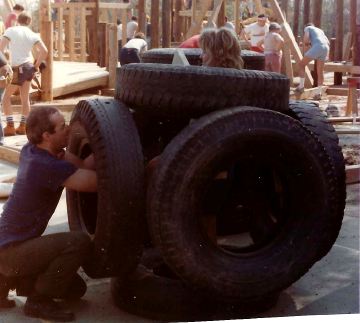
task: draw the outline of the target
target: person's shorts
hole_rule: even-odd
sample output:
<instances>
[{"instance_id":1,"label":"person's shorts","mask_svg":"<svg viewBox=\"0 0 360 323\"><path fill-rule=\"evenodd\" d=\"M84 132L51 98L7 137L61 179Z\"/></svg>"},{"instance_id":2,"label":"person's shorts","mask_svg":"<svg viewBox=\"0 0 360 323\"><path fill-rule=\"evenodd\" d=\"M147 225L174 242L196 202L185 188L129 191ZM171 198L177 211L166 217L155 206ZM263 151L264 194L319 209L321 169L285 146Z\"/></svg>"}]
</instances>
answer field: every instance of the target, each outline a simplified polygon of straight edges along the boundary
<instances>
[{"instance_id":1,"label":"person's shorts","mask_svg":"<svg viewBox=\"0 0 360 323\"><path fill-rule=\"evenodd\" d=\"M16 85L22 86L26 81L31 81L33 78L35 74L35 71L34 66L32 63L28 63L26 64L21 66L17 69L13 69L14 75L13 80L11 84ZM16 73L18 74L16 78Z\"/></svg>"},{"instance_id":2,"label":"person's shorts","mask_svg":"<svg viewBox=\"0 0 360 323\"><path fill-rule=\"evenodd\" d=\"M313 44L310 49L306 52L305 56L315 60L320 60L325 61L327 57L329 50L329 46L324 44Z\"/></svg>"}]
</instances>

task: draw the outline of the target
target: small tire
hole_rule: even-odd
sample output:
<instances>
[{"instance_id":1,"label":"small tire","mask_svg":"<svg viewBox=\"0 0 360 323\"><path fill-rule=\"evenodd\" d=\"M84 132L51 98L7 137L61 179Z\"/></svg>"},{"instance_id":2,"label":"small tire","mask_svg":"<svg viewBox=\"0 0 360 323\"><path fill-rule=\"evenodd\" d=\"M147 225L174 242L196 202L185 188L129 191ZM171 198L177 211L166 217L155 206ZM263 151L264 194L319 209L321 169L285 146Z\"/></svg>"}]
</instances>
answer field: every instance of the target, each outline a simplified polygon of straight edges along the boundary
<instances>
[{"instance_id":1,"label":"small tire","mask_svg":"<svg viewBox=\"0 0 360 323\"><path fill-rule=\"evenodd\" d=\"M153 49L146 51L142 54L141 62L144 63L172 64L173 59L176 48L160 48L158 49ZM244 63L244 69L265 71L265 58L264 54L263 54L248 50L241 50L241 57ZM190 49L182 48L183 52L187 59L190 65L198 66L202 66L202 61L200 57L202 53L202 49Z\"/></svg>"},{"instance_id":2,"label":"small tire","mask_svg":"<svg viewBox=\"0 0 360 323\"><path fill-rule=\"evenodd\" d=\"M160 64L143 64L129 64L117 69L115 98L129 105L132 109L160 116L188 118L198 118L209 113L236 106L252 106L282 112L289 110L289 96L290 84L288 78L280 74L268 72L209 67L191 66L180 66Z\"/></svg>"},{"instance_id":3,"label":"small tire","mask_svg":"<svg viewBox=\"0 0 360 323\"><path fill-rule=\"evenodd\" d=\"M271 298L263 299L259 302L239 302L235 303L227 302L220 302L210 297L203 295L186 284L174 275L161 258L156 249L146 249L140 264L134 274L125 278L117 277L111 279L111 295L116 305L120 308L132 314L156 320L165 321L195 321L233 319L247 317L259 314L275 306L279 295L273 295Z\"/></svg>"},{"instance_id":4,"label":"small tire","mask_svg":"<svg viewBox=\"0 0 360 323\"><path fill-rule=\"evenodd\" d=\"M319 254L323 252L323 241L329 241L333 227L337 227L337 199L338 195L336 179L329 156L317 137L297 121L285 115L262 109L246 107L238 107L209 114L193 122L178 135L166 148L160 159L148 188L148 221L154 244L172 271L183 280L204 293L221 300L254 300L271 295L288 287L303 276L319 260ZM201 217L203 202L210 184L222 170L231 167L234 163L241 166L246 176L248 172L246 165L271 166L277 173L286 194L286 215L275 235L265 243L246 246L217 244L210 236ZM256 205L252 212L261 211L261 199ZM250 191L248 195L254 199L257 196Z\"/></svg>"},{"instance_id":5,"label":"small tire","mask_svg":"<svg viewBox=\"0 0 360 323\"><path fill-rule=\"evenodd\" d=\"M135 270L139 262L143 249L143 233L146 229L145 206L145 171L140 142L135 125L130 113L124 104L116 100L100 99L80 101L75 108L70 123L72 128L69 137L67 151L83 159L93 152L98 182L98 193L85 193L66 189L66 196L70 231L81 231L87 233L93 241L93 250L91 259L83 266L85 273L92 278L99 278L125 275Z\"/></svg>"}]
</instances>

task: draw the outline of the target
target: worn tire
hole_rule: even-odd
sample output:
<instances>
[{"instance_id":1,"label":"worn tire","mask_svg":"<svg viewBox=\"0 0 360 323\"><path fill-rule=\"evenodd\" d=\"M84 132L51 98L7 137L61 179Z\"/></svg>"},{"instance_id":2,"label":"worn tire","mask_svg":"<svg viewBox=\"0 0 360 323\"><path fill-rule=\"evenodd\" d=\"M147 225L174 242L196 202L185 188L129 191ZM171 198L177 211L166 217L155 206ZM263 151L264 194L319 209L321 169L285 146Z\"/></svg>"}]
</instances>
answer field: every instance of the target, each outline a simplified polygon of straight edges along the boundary
<instances>
[{"instance_id":1,"label":"worn tire","mask_svg":"<svg viewBox=\"0 0 360 323\"><path fill-rule=\"evenodd\" d=\"M153 242L170 268L183 280L201 291L218 299L239 300L259 299L283 290L302 277L314 264L319 258L319 253L323 252L323 243L333 235L332 229L337 230L337 199L338 195L336 179L329 155L315 135L293 118L272 111L246 107L239 107L213 113L196 120L186 128L167 146L158 163L148 189L148 221ZM264 244L242 247L218 245L211 240L201 221L203 199L211 182L224 169L234 164L252 164L254 162L272 166L276 170L291 201L287 208L286 220L272 239Z\"/></svg>"},{"instance_id":2,"label":"worn tire","mask_svg":"<svg viewBox=\"0 0 360 323\"><path fill-rule=\"evenodd\" d=\"M144 63L172 64L173 59L176 48L160 48L158 49L153 49L146 51L142 54L141 62ZM244 62L244 69L254 70L258 70L265 71L265 55L253 51L247 50L241 50L241 57ZM202 49L190 49L182 48L183 51L187 59L191 65L198 66L202 66L202 61L200 57L202 53Z\"/></svg>"},{"instance_id":3,"label":"worn tire","mask_svg":"<svg viewBox=\"0 0 360 323\"><path fill-rule=\"evenodd\" d=\"M266 299L262 299L261 302L241 303L220 302L210 297L203 295L186 284L174 275L166 265L155 249L147 249L135 273L129 277L124 278L118 277L111 279L111 295L116 305L129 313L161 321L191 321L195 320L199 321L243 318L258 314L274 306L278 299L277 295Z\"/></svg>"},{"instance_id":4,"label":"worn tire","mask_svg":"<svg viewBox=\"0 0 360 323\"><path fill-rule=\"evenodd\" d=\"M290 101L290 109L287 114L299 121L314 133L322 143L330 157L334 168L338 183L338 193L339 191L338 203L337 224L336 229L333 229L333 233L329 242L324 244L323 256L328 253L338 236L344 215L344 212L346 204L346 179L345 164L341 146L339 144L339 139L335 129L324 112L320 110L317 103L313 102L295 101Z\"/></svg>"},{"instance_id":5,"label":"worn tire","mask_svg":"<svg viewBox=\"0 0 360 323\"><path fill-rule=\"evenodd\" d=\"M140 142L135 125L129 112L124 104L117 100L98 99L94 100L83 100L78 103L73 113L70 124L72 128L69 136L68 151L82 158L93 152L98 182L98 193L83 193L67 189L66 195L70 230L75 231L81 231L86 233L93 239L93 251L91 259L83 266L85 273L92 278L98 278L124 275L135 270L140 259L143 249L143 233L146 229L145 206L145 172Z\"/></svg>"},{"instance_id":6,"label":"worn tire","mask_svg":"<svg viewBox=\"0 0 360 323\"><path fill-rule=\"evenodd\" d=\"M187 67L161 64L143 64L129 64L117 69L117 79L115 91L115 98L121 100L135 110L142 111L155 115L172 117L197 118L212 112L235 106L252 106L282 112L289 110L289 94L290 84L288 78L280 74L267 72L208 67L191 66Z\"/></svg>"}]
</instances>

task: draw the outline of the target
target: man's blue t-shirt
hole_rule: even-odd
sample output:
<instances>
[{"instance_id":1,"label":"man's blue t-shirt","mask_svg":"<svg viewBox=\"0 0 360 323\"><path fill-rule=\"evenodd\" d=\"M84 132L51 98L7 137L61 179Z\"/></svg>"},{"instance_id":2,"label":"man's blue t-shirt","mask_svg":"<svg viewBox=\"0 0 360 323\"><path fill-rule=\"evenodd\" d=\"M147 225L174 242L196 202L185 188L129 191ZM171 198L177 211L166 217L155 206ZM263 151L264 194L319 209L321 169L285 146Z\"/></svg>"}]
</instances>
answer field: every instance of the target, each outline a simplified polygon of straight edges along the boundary
<instances>
[{"instance_id":1,"label":"man's blue t-shirt","mask_svg":"<svg viewBox=\"0 0 360 323\"><path fill-rule=\"evenodd\" d=\"M0 248L12 242L22 241L41 236L45 229L58 204L63 188L61 185L67 178L74 174L77 170L76 166L64 160L58 158L52 155L46 150L37 147L31 143L27 143L21 150L17 178L14 184L13 189L8 200L4 206L0 219Z\"/></svg>"},{"instance_id":2,"label":"man's blue t-shirt","mask_svg":"<svg viewBox=\"0 0 360 323\"><path fill-rule=\"evenodd\" d=\"M310 39L311 43L311 45L320 44L325 45L329 45L329 41L324 32L320 29L316 27L312 26L309 26L305 28L304 32L309 32Z\"/></svg>"}]
</instances>

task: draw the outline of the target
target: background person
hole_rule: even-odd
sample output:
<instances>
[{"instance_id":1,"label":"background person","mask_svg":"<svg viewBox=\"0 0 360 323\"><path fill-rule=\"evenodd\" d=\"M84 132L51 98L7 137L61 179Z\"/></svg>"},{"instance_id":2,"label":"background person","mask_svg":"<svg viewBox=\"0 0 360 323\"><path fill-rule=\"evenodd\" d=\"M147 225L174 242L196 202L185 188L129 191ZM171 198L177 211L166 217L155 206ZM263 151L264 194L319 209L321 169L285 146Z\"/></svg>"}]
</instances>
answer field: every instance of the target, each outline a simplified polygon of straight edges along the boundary
<instances>
[{"instance_id":1,"label":"background person","mask_svg":"<svg viewBox=\"0 0 360 323\"><path fill-rule=\"evenodd\" d=\"M293 91L299 93L304 92L305 76L305 68L312 60L316 60L317 64L318 84L317 92L314 98L316 100L321 100L321 94L324 81L324 66L327 56L329 52L329 40L321 29L316 27L312 23L308 23L304 31L303 44L307 47L311 42L311 47L305 54L305 55L301 61L300 60L299 67L300 83L298 87Z\"/></svg>"},{"instance_id":2,"label":"background person","mask_svg":"<svg viewBox=\"0 0 360 323\"><path fill-rule=\"evenodd\" d=\"M138 29L138 20L137 16L132 16L131 21L127 23L127 41L128 41L134 38L135 33Z\"/></svg>"},{"instance_id":3,"label":"background person","mask_svg":"<svg viewBox=\"0 0 360 323\"><path fill-rule=\"evenodd\" d=\"M7 29L9 28L17 25L17 20L20 13L24 11L24 7L22 5L16 4L15 5L13 8L13 11L10 11L5 17L5 29Z\"/></svg>"},{"instance_id":4,"label":"background person","mask_svg":"<svg viewBox=\"0 0 360 323\"><path fill-rule=\"evenodd\" d=\"M263 53L263 50L257 46L259 41L263 40L266 34L269 30L269 28L267 24L267 17L263 14L261 14L257 16L257 22L254 23L249 25L241 31L240 38L244 39L250 46L252 51ZM247 36L249 35L250 37L250 42Z\"/></svg>"},{"instance_id":5,"label":"background person","mask_svg":"<svg viewBox=\"0 0 360 323\"><path fill-rule=\"evenodd\" d=\"M97 179L92 155L83 160L63 150L67 143L70 129L60 111L52 107L39 107L30 112L27 125L27 137L29 141L21 150L17 177L9 198L4 206L0 221L0 294L8 296L9 288L4 279L32 275L36 276L35 285L24 306L24 315L51 321L58 321L65 322L74 320L74 314L59 307L54 299L80 298L86 293L86 282L76 273L80 266L88 259L91 249L91 241L87 235L81 232L64 232L41 236L56 208L64 187L81 192L97 192Z\"/></svg>"},{"instance_id":6,"label":"background person","mask_svg":"<svg viewBox=\"0 0 360 323\"><path fill-rule=\"evenodd\" d=\"M147 14L146 19L146 40L148 48L152 47L151 46L151 25L150 18Z\"/></svg>"},{"instance_id":7,"label":"background person","mask_svg":"<svg viewBox=\"0 0 360 323\"><path fill-rule=\"evenodd\" d=\"M235 28L232 22L228 21L228 17L226 15L225 17L225 22L226 22L224 26L225 27L230 29L235 30Z\"/></svg>"},{"instance_id":8,"label":"background person","mask_svg":"<svg viewBox=\"0 0 360 323\"><path fill-rule=\"evenodd\" d=\"M133 39L129 40L126 44L122 49L120 53L120 62L121 66L132 63L140 63L141 60L140 57L143 51L147 50L147 44L145 39L146 39L144 34L140 32L141 33L137 33Z\"/></svg>"},{"instance_id":9,"label":"background person","mask_svg":"<svg viewBox=\"0 0 360 323\"><path fill-rule=\"evenodd\" d=\"M241 58L241 51L240 46L238 40L236 36L232 31L225 27L217 29L208 29L204 30L200 36L199 41L200 48L202 48L203 52L201 56L204 66L217 67L243 69L243 62Z\"/></svg>"},{"instance_id":10,"label":"background person","mask_svg":"<svg viewBox=\"0 0 360 323\"><path fill-rule=\"evenodd\" d=\"M120 19L117 19L117 31L118 47L118 61L120 61L120 52L122 48L122 23Z\"/></svg>"},{"instance_id":11,"label":"background person","mask_svg":"<svg viewBox=\"0 0 360 323\"><path fill-rule=\"evenodd\" d=\"M281 68L282 48L284 43L284 39L280 35L281 28L279 24L275 23L271 23L269 27L269 31L266 35L264 39L258 42L257 46L264 51L265 57L265 65L266 71L271 71L275 72L280 73ZM270 68L270 63L271 65L272 68Z\"/></svg>"},{"instance_id":12,"label":"background person","mask_svg":"<svg viewBox=\"0 0 360 323\"><path fill-rule=\"evenodd\" d=\"M18 79L14 78L12 83L6 88L2 103L6 117L7 125L4 129L4 135L9 136L17 134L25 134L26 130L25 126L27 116L30 110L30 101L29 97L31 82L40 65L47 55L47 50L40 37L40 36L30 30L29 26L31 22L31 16L26 12L22 12L18 18L19 26L12 27L6 30L0 42L0 52L4 53L6 46L9 45L10 62L14 73L18 71ZM22 106L22 113L19 127L15 129L13 117L13 110L11 104L11 97L15 92L19 86L20 88L20 94ZM33 59L31 53L32 46L36 46L39 51L39 55L35 64L32 63Z\"/></svg>"}]
</instances>

